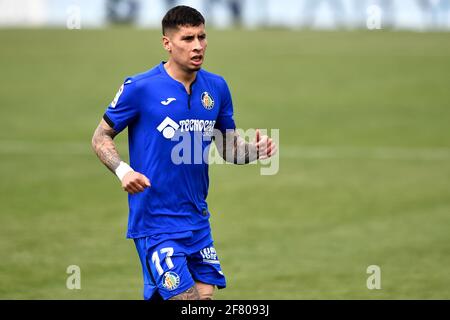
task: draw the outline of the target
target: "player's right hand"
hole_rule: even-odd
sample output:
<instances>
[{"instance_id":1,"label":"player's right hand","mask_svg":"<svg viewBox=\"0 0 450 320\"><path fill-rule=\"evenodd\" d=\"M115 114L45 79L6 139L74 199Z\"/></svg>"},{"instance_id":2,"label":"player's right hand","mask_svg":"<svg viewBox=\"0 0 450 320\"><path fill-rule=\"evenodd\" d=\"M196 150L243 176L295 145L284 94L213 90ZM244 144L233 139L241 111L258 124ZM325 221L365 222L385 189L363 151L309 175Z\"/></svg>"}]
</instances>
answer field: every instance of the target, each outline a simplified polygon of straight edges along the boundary
<instances>
[{"instance_id":1,"label":"player's right hand","mask_svg":"<svg viewBox=\"0 0 450 320\"><path fill-rule=\"evenodd\" d=\"M142 192L147 188L151 186L149 179L144 175L138 172L134 171L131 171L126 174L125 175L122 180L122 186L123 190L131 194Z\"/></svg>"}]
</instances>

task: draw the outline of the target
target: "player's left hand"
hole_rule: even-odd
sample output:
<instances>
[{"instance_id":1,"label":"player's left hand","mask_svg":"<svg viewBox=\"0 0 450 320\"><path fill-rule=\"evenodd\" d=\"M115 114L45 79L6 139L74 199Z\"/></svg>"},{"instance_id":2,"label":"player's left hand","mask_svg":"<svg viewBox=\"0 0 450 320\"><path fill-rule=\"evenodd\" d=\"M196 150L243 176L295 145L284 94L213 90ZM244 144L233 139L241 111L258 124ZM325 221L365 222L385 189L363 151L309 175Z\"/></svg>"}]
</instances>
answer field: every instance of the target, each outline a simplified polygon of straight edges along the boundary
<instances>
[{"instance_id":1,"label":"player's left hand","mask_svg":"<svg viewBox=\"0 0 450 320\"><path fill-rule=\"evenodd\" d=\"M254 143L258 151L258 159L264 160L269 158L275 154L276 154L277 150L277 146L275 142L270 138L266 135L261 136L260 130L258 129L257 128Z\"/></svg>"}]
</instances>

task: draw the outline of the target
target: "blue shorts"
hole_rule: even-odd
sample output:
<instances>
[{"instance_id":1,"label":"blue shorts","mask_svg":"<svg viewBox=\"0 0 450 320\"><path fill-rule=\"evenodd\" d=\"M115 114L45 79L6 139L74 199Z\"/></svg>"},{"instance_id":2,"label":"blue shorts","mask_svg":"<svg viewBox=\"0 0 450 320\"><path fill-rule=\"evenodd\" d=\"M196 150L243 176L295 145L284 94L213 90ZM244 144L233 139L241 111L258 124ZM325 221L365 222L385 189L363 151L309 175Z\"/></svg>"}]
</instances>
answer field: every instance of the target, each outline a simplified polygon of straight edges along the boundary
<instances>
[{"instance_id":1,"label":"blue shorts","mask_svg":"<svg viewBox=\"0 0 450 320\"><path fill-rule=\"evenodd\" d=\"M226 282L214 245L210 229L202 230L154 235L152 236L134 239L141 263L143 271L144 283L144 299L150 300L156 292L165 300L184 292L193 286L196 281L217 286L220 289L226 287Z\"/></svg>"}]
</instances>

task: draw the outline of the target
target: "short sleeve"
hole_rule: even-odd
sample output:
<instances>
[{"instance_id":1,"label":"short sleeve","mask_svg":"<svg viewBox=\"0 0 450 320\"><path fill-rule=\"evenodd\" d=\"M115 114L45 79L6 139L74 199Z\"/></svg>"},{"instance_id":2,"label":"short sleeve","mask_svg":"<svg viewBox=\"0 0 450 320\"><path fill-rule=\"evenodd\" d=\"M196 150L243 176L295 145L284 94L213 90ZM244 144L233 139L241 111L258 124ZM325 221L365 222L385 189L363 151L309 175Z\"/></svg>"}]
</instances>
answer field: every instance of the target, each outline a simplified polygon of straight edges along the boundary
<instances>
[{"instance_id":1,"label":"short sleeve","mask_svg":"<svg viewBox=\"0 0 450 320\"><path fill-rule=\"evenodd\" d=\"M223 132L224 132L228 129L236 129L235 123L233 117L233 104L231 94L228 86L225 80L222 78L222 84L220 89L221 91L221 103L220 107L219 114L216 121L215 128Z\"/></svg>"},{"instance_id":2,"label":"short sleeve","mask_svg":"<svg viewBox=\"0 0 450 320\"><path fill-rule=\"evenodd\" d=\"M114 99L108 107L103 117L106 122L117 132L120 132L136 119L139 113L139 106L137 102L138 99L137 94L135 87L135 83L130 79L127 79L121 86L118 91Z\"/></svg>"}]
</instances>

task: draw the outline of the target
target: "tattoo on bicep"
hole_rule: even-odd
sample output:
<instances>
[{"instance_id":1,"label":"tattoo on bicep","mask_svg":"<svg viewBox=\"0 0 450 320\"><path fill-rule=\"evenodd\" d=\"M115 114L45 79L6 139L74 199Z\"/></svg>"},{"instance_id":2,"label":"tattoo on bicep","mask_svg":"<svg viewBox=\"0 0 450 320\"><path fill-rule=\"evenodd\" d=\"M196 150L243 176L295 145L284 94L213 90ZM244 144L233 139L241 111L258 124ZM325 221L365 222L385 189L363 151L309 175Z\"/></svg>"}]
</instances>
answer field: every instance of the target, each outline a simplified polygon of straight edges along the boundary
<instances>
[{"instance_id":1,"label":"tattoo on bicep","mask_svg":"<svg viewBox=\"0 0 450 320\"><path fill-rule=\"evenodd\" d=\"M117 134L114 129L111 128L106 124L102 121L96 129L92 139L92 146L99 159L104 163L106 167L113 172L120 165L121 159L116 149L115 144L113 140Z\"/></svg>"},{"instance_id":2,"label":"tattoo on bicep","mask_svg":"<svg viewBox=\"0 0 450 320\"><path fill-rule=\"evenodd\" d=\"M196 287L194 286L184 292L169 299L170 300L200 300L200 296L198 291Z\"/></svg>"}]
</instances>

